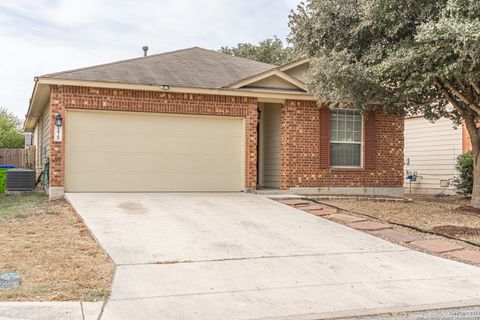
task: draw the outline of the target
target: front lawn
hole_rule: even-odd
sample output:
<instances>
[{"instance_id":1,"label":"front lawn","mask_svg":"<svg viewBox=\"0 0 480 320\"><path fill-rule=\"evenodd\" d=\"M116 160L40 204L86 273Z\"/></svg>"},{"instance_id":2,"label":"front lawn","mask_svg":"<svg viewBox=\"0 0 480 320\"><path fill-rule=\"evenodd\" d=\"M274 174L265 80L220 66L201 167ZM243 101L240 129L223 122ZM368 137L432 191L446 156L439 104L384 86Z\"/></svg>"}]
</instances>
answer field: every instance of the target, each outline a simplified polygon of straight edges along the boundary
<instances>
[{"instance_id":1,"label":"front lawn","mask_svg":"<svg viewBox=\"0 0 480 320\"><path fill-rule=\"evenodd\" d=\"M408 203L360 201L352 200L337 200L321 201L327 204L332 205L353 213L358 213L362 215L368 215L383 221L406 225L423 230L453 237L457 239L465 240L480 245L480 214L468 210L468 201L453 196L441 198L437 198L426 196L413 196L413 202Z\"/></svg>"},{"instance_id":2,"label":"front lawn","mask_svg":"<svg viewBox=\"0 0 480 320\"><path fill-rule=\"evenodd\" d=\"M20 287L9 289L0 288L0 301L68 300L95 301L104 299L109 295L113 272L113 265L108 257L94 240L78 216L65 200L54 201L49 203L45 195L6 196L0 193L0 272L15 271L20 274L22 281Z\"/></svg>"},{"instance_id":3,"label":"front lawn","mask_svg":"<svg viewBox=\"0 0 480 320\"><path fill-rule=\"evenodd\" d=\"M34 210L36 210L39 205L38 210L43 204L47 203L48 199L46 195L40 194L35 194L20 196L5 196L4 194L0 194L0 224L5 219L10 218L25 217L32 214Z\"/></svg>"}]
</instances>

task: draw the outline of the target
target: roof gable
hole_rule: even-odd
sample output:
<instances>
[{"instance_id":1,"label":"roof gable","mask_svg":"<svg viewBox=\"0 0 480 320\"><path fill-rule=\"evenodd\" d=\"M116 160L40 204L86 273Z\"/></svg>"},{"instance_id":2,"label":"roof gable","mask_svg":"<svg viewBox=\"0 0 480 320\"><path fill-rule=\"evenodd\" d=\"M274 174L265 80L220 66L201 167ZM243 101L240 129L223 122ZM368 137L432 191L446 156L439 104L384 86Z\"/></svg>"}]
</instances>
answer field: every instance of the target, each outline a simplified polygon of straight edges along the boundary
<instances>
[{"instance_id":1,"label":"roof gable","mask_svg":"<svg viewBox=\"0 0 480 320\"><path fill-rule=\"evenodd\" d=\"M232 84L228 87L233 89L248 88L257 87L261 88L276 89L292 89L296 90L305 91L305 86L303 82L290 76L287 74L277 69L273 69L242 80Z\"/></svg>"},{"instance_id":2,"label":"roof gable","mask_svg":"<svg viewBox=\"0 0 480 320\"><path fill-rule=\"evenodd\" d=\"M280 70L293 77L300 81L305 82L306 80L306 75L309 68L310 63L308 58L303 58L279 67Z\"/></svg>"},{"instance_id":3,"label":"roof gable","mask_svg":"<svg viewBox=\"0 0 480 320\"><path fill-rule=\"evenodd\" d=\"M300 58L302 59L295 60L286 64L282 65L283 66L278 67L278 69L285 72L286 71L293 68L297 67L301 65L309 64L310 60L309 58Z\"/></svg>"},{"instance_id":4,"label":"roof gable","mask_svg":"<svg viewBox=\"0 0 480 320\"><path fill-rule=\"evenodd\" d=\"M255 82L249 84L243 87L244 88L257 88L268 89L266 88L275 89L288 89L292 90L299 89L298 87L292 84L292 83L281 78L276 75L273 75Z\"/></svg>"}]
</instances>

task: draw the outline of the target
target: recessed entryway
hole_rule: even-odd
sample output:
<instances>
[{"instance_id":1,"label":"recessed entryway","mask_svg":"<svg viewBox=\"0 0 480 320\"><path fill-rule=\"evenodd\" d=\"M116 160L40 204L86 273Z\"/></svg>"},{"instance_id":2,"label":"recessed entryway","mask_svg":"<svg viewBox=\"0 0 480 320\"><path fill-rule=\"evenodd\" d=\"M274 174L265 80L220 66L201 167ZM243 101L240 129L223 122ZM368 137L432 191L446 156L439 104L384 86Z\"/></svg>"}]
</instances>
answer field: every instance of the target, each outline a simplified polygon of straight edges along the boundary
<instances>
[{"instance_id":1,"label":"recessed entryway","mask_svg":"<svg viewBox=\"0 0 480 320\"><path fill-rule=\"evenodd\" d=\"M258 156L258 184L259 188L280 188L280 182L281 174L280 170L281 134L281 114L282 104L267 103L260 103L259 106L260 117L259 122L258 141L259 145Z\"/></svg>"}]
</instances>

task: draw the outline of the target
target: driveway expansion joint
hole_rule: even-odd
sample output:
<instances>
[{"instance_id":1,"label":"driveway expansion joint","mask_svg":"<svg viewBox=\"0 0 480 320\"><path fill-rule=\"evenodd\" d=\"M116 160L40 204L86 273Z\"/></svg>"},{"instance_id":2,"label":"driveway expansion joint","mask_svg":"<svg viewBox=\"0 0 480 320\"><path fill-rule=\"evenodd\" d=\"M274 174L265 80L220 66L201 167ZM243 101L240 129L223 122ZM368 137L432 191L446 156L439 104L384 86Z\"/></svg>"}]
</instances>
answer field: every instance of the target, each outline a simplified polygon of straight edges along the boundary
<instances>
[{"instance_id":1,"label":"driveway expansion joint","mask_svg":"<svg viewBox=\"0 0 480 320\"><path fill-rule=\"evenodd\" d=\"M117 267L131 266L154 265L161 265L184 264L198 263L217 262L237 261L246 260L273 259L278 258L290 258L303 257L326 256L348 255L355 254L371 254L380 253L399 252L410 251L409 249L404 247L400 247L399 249L391 250L376 250L354 251L343 252L323 253L302 254L298 255L288 255L266 256L247 257L233 258L210 259L202 260L178 260L162 261L154 262L138 263L116 264Z\"/></svg>"},{"instance_id":2,"label":"driveway expansion joint","mask_svg":"<svg viewBox=\"0 0 480 320\"><path fill-rule=\"evenodd\" d=\"M320 284L289 286L268 287L260 288L241 289L233 290L226 290L203 292L194 292L182 294L176 294L158 295L139 297L117 298L110 299L110 301L141 300L180 297L203 295L211 295L229 293L234 294L250 292L262 292L288 289L309 288L314 288L342 286L349 286L354 287L355 285L368 284L379 284L403 282L420 281L443 280L467 280L470 278L466 276L449 276L445 277L418 278L414 279L399 279L377 280L359 281L341 282Z\"/></svg>"}]
</instances>

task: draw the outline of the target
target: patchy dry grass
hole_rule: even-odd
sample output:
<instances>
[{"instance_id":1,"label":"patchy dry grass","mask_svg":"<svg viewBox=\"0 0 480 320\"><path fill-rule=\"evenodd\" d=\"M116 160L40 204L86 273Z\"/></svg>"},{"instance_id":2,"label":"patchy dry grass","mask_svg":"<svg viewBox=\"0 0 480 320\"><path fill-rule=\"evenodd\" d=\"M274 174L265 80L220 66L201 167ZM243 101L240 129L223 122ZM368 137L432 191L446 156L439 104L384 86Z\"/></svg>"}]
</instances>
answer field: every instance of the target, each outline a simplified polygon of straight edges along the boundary
<instances>
[{"instance_id":1,"label":"patchy dry grass","mask_svg":"<svg viewBox=\"0 0 480 320\"><path fill-rule=\"evenodd\" d=\"M480 235L471 230L480 228L480 215L475 213L462 210L458 208L466 203L461 199L453 198L449 201L443 197L439 202L434 199L416 197L413 202L409 203L378 202L347 200L339 200L326 201L324 202L350 212L368 215L383 221L403 224L421 229L451 236L462 240L466 240L480 245ZM460 230L460 228L469 228L469 232L459 233L452 230Z\"/></svg>"},{"instance_id":2,"label":"patchy dry grass","mask_svg":"<svg viewBox=\"0 0 480 320\"><path fill-rule=\"evenodd\" d=\"M43 194L34 194L19 196L7 196L3 194L0 194L0 221L8 218L25 217L35 213L36 209L40 210L40 206L48 202L47 196Z\"/></svg>"},{"instance_id":3,"label":"patchy dry grass","mask_svg":"<svg viewBox=\"0 0 480 320\"><path fill-rule=\"evenodd\" d=\"M0 289L0 301L71 300L95 301L105 299L109 294L114 269L113 265L108 257L94 240L77 215L66 201L60 200L49 203L47 197L42 195L10 196L0 195L0 272L15 271L19 273L22 279L21 287L10 289Z\"/></svg>"}]
</instances>

